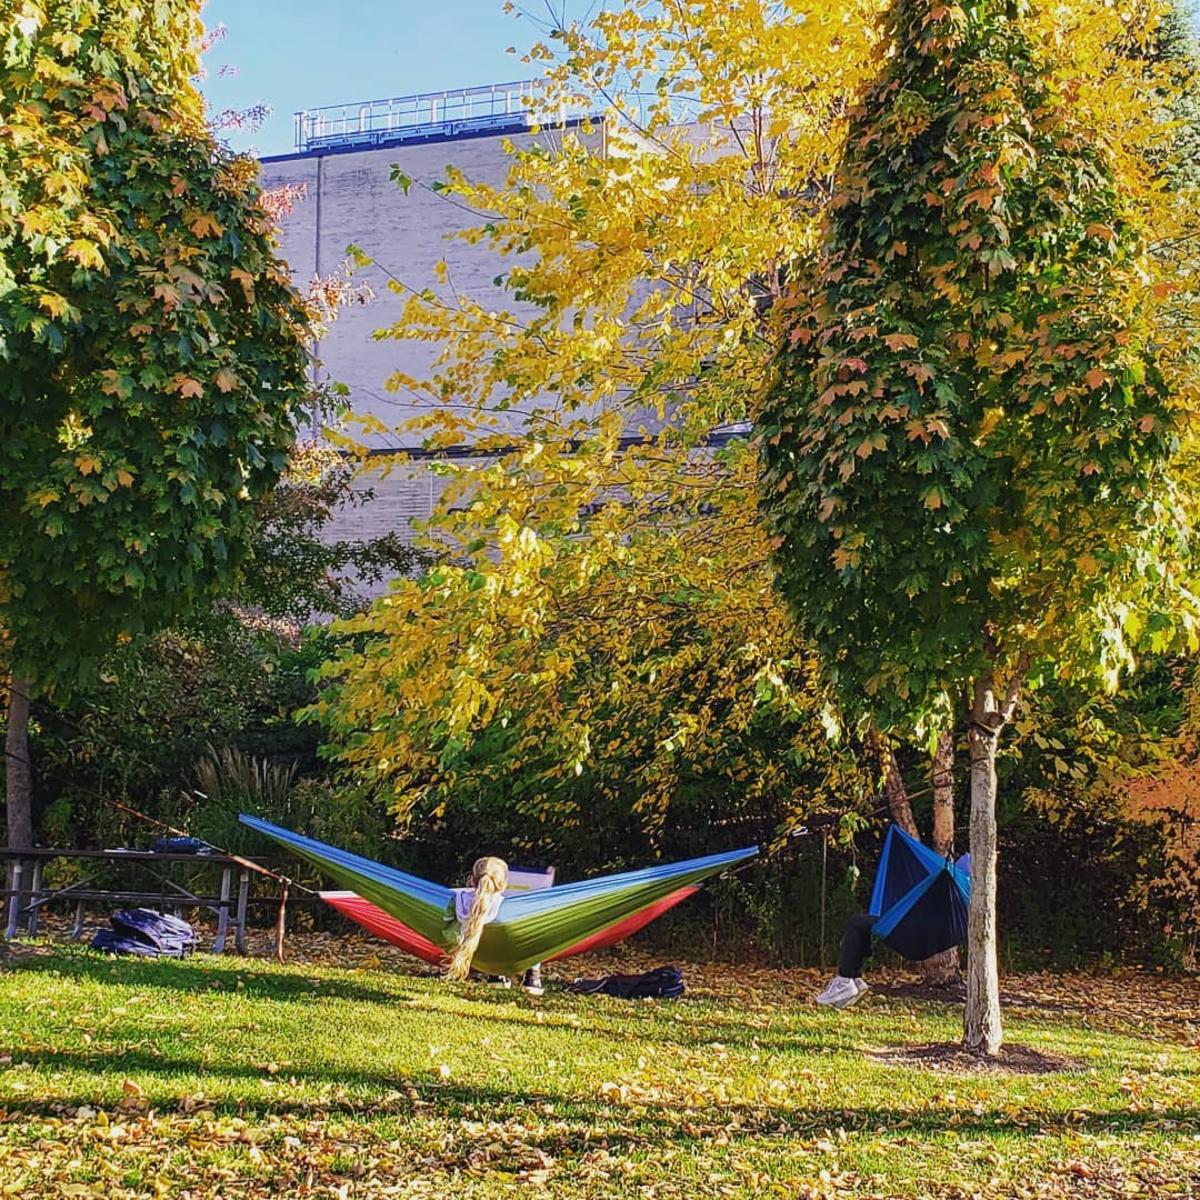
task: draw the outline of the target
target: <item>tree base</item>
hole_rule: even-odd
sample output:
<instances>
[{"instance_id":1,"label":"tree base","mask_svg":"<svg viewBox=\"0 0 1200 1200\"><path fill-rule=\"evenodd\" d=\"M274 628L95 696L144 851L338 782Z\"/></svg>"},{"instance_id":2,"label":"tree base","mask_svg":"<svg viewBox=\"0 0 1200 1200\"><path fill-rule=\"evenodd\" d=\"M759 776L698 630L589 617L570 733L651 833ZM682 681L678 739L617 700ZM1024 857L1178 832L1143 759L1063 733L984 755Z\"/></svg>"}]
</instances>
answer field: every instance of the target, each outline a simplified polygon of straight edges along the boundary
<instances>
[{"instance_id":1,"label":"tree base","mask_svg":"<svg viewBox=\"0 0 1200 1200\"><path fill-rule=\"evenodd\" d=\"M869 1052L871 1058L893 1064L919 1067L928 1070L960 1073L1041 1075L1082 1069L1086 1065L1081 1061L1058 1055L1044 1053L1022 1045L1005 1045L994 1055L973 1054L958 1043L944 1042L910 1046L904 1046Z\"/></svg>"}]
</instances>

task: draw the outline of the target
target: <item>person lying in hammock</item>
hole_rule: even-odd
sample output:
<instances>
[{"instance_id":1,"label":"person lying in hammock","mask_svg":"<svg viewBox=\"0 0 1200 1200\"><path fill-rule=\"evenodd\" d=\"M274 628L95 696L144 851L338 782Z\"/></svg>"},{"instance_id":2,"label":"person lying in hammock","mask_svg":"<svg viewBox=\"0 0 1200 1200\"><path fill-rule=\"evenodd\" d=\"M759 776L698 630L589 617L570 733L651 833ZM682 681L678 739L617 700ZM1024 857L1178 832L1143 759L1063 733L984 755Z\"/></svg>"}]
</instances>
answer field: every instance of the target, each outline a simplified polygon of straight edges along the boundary
<instances>
[{"instance_id":1,"label":"person lying in hammock","mask_svg":"<svg viewBox=\"0 0 1200 1200\"><path fill-rule=\"evenodd\" d=\"M507 863L498 857L488 856L476 860L466 888L455 889L455 914L460 926L458 942L450 957L445 976L448 980L462 981L467 979L485 926L497 917L508 884L509 874ZM531 995L543 995L539 963L525 971L522 986ZM511 985L505 976L489 976L489 981L505 988Z\"/></svg>"}]
</instances>

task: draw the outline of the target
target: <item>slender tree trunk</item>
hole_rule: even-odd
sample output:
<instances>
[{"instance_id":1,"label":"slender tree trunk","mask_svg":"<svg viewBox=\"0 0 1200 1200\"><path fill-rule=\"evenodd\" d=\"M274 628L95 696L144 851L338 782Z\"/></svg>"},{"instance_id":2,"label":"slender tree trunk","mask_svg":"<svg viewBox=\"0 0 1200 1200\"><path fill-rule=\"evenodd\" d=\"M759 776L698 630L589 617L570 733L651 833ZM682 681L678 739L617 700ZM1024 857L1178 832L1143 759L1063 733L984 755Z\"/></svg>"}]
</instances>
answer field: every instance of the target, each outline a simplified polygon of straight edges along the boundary
<instances>
[{"instance_id":1,"label":"slender tree trunk","mask_svg":"<svg viewBox=\"0 0 1200 1200\"><path fill-rule=\"evenodd\" d=\"M997 783L995 765L997 735L972 725L969 736L971 771L971 815L970 819L971 893L968 928L967 993L964 1029L964 1047L975 1053L993 1055L999 1051L1003 1037L999 997L996 906L996 827L995 814Z\"/></svg>"},{"instance_id":2,"label":"slender tree trunk","mask_svg":"<svg viewBox=\"0 0 1200 1200\"><path fill-rule=\"evenodd\" d=\"M32 773L30 767L28 732L30 705L30 682L26 679L13 678L10 682L5 745L6 812L8 845L10 849L25 849L33 846L32 797Z\"/></svg>"},{"instance_id":3,"label":"slender tree trunk","mask_svg":"<svg viewBox=\"0 0 1200 1200\"><path fill-rule=\"evenodd\" d=\"M976 1054L993 1055L999 1052L1003 1039L999 994L996 897L997 857L996 810L997 786L996 755L1001 732L1015 712L1022 678L1028 667L1028 657L1023 654L1002 701L998 699L995 678L988 676L975 681L969 728L971 795L970 837L971 866L971 895L968 925L967 995L964 1023L964 1048Z\"/></svg>"},{"instance_id":4,"label":"slender tree trunk","mask_svg":"<svg viewBox=\"0 0 1200 1200\"><path fill-rule=\"evenodd\" d=\"M946 731L939 736L934 758L932 787L933 817L931 846L939 854L946 856L953 854L955 831L954 794L954 734ZM961 977L959 965L959 952L957 948L951 948L924 961L921 966L925 982L933 986L946 987L958 983Z\"/></svg>"},{"instance_id":5,"label":"slender tree trunk","mask_svg":"<svg viewBox=\"0 0 1200 1200\"><path fill-rule=\"evenodd\" d=\"M954 737L952 732L946 732L939 736L933 764L932 799L933 804L932 847L936 852L945 856L952 854L954 848L955 828L954 795Z\"/></svg>"},{"instance_id":6,"label":"slender tree trunk","mask_svg":"<svg viewBox=\"0 0 1200 1200\"><path fill-rule=\"evenodd\" d=\"M890 815L893 821L912 837L920 839L907 790L899 770L894 751L877 732L871 731L870 744L876 756L884 778L884 793L888 802Z\"/></svg>"}]
</instances>

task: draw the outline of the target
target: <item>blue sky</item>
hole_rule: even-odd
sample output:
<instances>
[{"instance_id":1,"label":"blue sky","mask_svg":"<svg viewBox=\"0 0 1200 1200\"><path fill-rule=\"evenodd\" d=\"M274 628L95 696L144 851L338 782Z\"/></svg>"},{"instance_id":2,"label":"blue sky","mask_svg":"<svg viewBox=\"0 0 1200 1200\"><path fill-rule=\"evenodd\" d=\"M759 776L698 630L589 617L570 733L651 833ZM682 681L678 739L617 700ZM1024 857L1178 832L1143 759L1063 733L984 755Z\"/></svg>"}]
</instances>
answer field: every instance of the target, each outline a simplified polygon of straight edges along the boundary
<instances>
[{"instance_id":1,"label":"blue sky","mask_svg":"<svg viewBox=\"0 0 1200 1200\"><path fill-rule=\"evenodd\" d=\"M527 78L537 72L506 51L512 45L523 51L540 35L527 19L504 14L501 0L235 0L211 0L205 10L206 26L225 25L228 36L209 53L204 89L215 109L267 103L275 110L255 134L237 134L231 140L236 148L266 155L291 152L293 145L292 113L299 109ZM236 74L218 74L221 67L236 68Z\"/></svg>"},{"instance_id":2,"label":"blue sky","mask_svg":"<svg viewBox=\"0 0 1200 1200\"><path fill-rule=\"evenodd\" d=\"M232 136L234 148L266 155L291 152L293 145L292 113L299 109L528 78L538 72L505 51L512 45L523 51L541 35L528 19L504 14L501 0L286 0L210 0L204 14L207 26L225 25L228 36L209 53L204 88L214 109L269 104L274 112L257 132ZM580 17L595 8L594 0L521 0L532 13L553 10ZM222 66L236 69L236 73L219 74ZM1191 0L1194 12L1200 0Z\"/></svg>"}]
</instances>

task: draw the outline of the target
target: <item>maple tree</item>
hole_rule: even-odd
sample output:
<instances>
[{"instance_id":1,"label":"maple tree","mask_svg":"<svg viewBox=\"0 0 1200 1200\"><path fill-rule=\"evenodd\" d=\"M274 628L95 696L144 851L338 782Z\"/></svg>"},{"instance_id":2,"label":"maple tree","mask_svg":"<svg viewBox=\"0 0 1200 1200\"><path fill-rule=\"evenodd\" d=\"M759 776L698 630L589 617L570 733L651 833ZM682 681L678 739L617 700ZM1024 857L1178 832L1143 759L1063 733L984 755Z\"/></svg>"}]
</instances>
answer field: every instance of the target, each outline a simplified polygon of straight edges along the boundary
<instances>
[{"instance_id":1,"label":"maple tree","mask_svg":"<svg viewBox=\"0 0 1200 1200\"><path fill-rule=\"evenodd\" d=\"M146 6L122 0L8 0L0 10L0 351L6 380L0 416L0 613L11 676L7 753L10 844L27 844L31 837L26 731L30 692L69 683L119 639L161 626L227 580L243 557L256 506L284 470L299 413L310 398L307 377L310 315L274 251L273 221L262 205L255 164L220 151L205 123L202 102L192 83L202 34L196 2L177 0Z\"/></svg>"},{"instance_id":2,"label":"maple tree","mask_svg":"<svg viewBox=\"0 0 1200 1200\"><path fill-rule=\"evenodd\" d=\"M975 1052L995 1053L1002 1039L995 941L995 755L1000 734L1013 717L1023 685L1043 677L1094 679L1114 688L1142 650L1197 644L1189 529L1196 502L1185 468L1195 384L1182 348L1152 337L1157 316L1171 291L1169 262L1151 253L1154 240L1194 214L1172 210L1153 168L1171 148L1172 130L1156 109L1171 83L1125 49L1125 74L1109 80L1121 100L1120 122L1064 68L1061 44L1009 6L987 2L970 8L905 0L888 13L892 52L854 113L821 251L804 269L776 382L763 406L764 504L774 533L780 584L821 654L847 713L916 738L950 726L966 711L970 743L972 886L965 1042Z\"/></svg>"}]
</instances>

